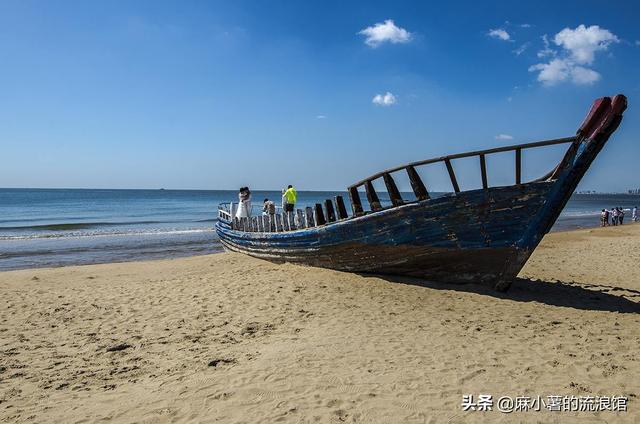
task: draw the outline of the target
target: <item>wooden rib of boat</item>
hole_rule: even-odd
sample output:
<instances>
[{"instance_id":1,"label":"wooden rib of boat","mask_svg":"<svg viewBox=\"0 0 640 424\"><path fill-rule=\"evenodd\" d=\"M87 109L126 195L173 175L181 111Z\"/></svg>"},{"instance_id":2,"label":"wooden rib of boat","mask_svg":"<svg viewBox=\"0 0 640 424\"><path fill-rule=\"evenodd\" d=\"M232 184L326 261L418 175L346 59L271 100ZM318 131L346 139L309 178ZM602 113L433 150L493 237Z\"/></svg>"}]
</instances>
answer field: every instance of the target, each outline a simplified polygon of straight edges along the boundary
<instances>
[{"instance_id":1,"label":"wooden rib of boat","mask_svg":"<svg viewBox=\"0 0 640 424\"><path fill-rule=\"evenodd\" d=\"M506 291L542 238L551 228L582 177L621 121L627 102L625 95L597 99L575 136L453 155L415 162L385 170L360 181L348 188L352 212L349 217L341 195L294 213L237 219L233 217L233 204L220 204L215 228L222 243L227 249L274 261L284 261L353 272L414 276L433 281L456 283L480 283L501 291ZM568 148L561 162L547 175L532 181L522 182L522 151L559 144L567 144ZM494 187L488 184L486 156L504 152L515 152L515 185ZM440 197L432 197L417 171L419 167L440 162L445 164L454 192ZM456 159L478 157L482 189L460 191L453 164ZM415 196L413 201L404 200L392 175L399 172L406 172ZM374 180L383 181L390 199L391 206L383 206L374 187ZM362 187L367 198L366 208L361 199Z\"/></svg>"}]
</instances>

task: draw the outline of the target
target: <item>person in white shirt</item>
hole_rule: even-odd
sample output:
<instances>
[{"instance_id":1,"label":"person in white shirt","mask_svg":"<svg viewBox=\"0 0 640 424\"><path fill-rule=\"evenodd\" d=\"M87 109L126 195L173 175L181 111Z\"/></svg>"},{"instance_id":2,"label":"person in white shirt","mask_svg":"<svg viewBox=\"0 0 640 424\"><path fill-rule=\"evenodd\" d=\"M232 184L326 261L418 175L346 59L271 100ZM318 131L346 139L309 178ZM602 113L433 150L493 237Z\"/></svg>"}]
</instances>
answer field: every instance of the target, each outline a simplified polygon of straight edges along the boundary
<instances>
[{"instance_id":1,"label":"person in white shirt","mask_svg":"<svg viewBox=\"0 0 640 424\"><path fill-rule=\"evenodd\" d=\"M241 187L239 191L239 203L236 215L237 218L250 217L251 215L251 193L248 187Z\"/></svg>"}]
</instances>

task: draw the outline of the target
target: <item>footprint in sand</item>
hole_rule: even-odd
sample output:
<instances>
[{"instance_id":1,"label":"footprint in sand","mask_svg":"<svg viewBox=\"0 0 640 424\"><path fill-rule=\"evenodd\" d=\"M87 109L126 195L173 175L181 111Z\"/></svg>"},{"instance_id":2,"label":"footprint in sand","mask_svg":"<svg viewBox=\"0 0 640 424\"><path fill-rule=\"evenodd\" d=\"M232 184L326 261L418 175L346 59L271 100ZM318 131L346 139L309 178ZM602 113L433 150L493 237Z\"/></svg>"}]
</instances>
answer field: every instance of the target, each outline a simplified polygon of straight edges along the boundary
<instances>
[{"instance_id":1,"label":"footprint in sand","mask_svg":"<svg viewBox=\"0 0 640 424\"><path fill-rule=\"evenodd\" d=\"M406 410L408 410L414 412L422 412L422 410L417 404L409 402L399 402L395 401L397 402L393 402L394 405Z\"/></svg>"},{"instance_id":2,"label":"footprint in sand","mask_svg":"<svg viewBox=\"0 0 640 424\"><path fill-rule=\"evenodd\" d=\"M474 371L462 377L458 380L459 384L462 384L476 377L481 374L485 373L487 371L484 369L480 369L475 371Z\"/></svg>"},{"instance_id":3,"label":"footprint in sand","mask_svg":"<svg viewBox=\"0 0 640 424\"><path fill-rule=\"evenodd\" d=\"M251 404L266 401L275 401L281 399L282 395L274 391L255 389L253 389L248 392L247 400L242 402L242 404Z\"/></svg>"}]
</instances>

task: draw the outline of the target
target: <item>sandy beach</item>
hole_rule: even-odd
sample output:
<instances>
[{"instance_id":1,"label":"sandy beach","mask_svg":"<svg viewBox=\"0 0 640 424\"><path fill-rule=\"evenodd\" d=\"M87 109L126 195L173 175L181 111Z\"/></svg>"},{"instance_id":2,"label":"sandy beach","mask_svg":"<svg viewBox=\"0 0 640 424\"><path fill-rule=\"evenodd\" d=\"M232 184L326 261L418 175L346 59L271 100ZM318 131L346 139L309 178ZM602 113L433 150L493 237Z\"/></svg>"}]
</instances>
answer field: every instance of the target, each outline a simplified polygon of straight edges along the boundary
<instances>
[{"instance_id":1,"label":"sandy beach","mask_svg":"<svg viewBox=\"0 0 640 424\"><path fill-rule=\"evenodd\" d=\"M0 272L0 422L106 422L336 423L603 422L640 422L640 362L638 352L640 344L640 224L620 227L548 234L508 293L500 294L474 286L451 286L402 278L359 275L269 262L228 253L169 260ZM461 402L464 394L503 396L627 396L628 412L577 412L529 411L513 413L462 411Z\"/></svg>"}]
</instances>

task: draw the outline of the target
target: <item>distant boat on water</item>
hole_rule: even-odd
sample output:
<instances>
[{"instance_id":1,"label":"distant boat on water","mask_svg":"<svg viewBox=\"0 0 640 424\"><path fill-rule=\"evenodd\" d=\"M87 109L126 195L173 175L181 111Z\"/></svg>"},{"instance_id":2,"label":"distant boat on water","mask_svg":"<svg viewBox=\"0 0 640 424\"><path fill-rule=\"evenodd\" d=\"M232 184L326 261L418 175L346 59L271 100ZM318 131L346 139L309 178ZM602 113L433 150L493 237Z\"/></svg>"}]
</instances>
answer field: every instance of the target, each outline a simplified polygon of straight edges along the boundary
<instances>
[{"instance_id":1,"label":"distant boat on water","mask_svg":"<svg viewBox=\"0 0 640 424\"><path fill-rule=\"evenodd\" d=\"M380 172L350 186L348 190L352 213L348 215L343 197L338 196L294 213L235 218L235 204L230 202L219 205L216 231L226 249L269 260L290 262L353 272L403 275L450 283L479 283L505 292L543 237L551 228L590 165L619 125L627 105L626 96L620 95L597 99L575 136L458 154L414 162ZM543 177L528 182L522 181L522 151L560 144L568 144L565 155L558 165ZM489 186L487 176L487 155L514 151L515 184L507 186ZM437 198L431 196L417 169L435 163L445 164L454 192ZM452 162L457 159L478 157L482 189L460 191ZM404 200L392 175L399 172L406 172L416 199L412 201ZM383 207L374 186L374 180L383 182L391 200L391 207ZM365 190L368 208L362 203L360 188Z\"/></svg>"}]
</instances>

